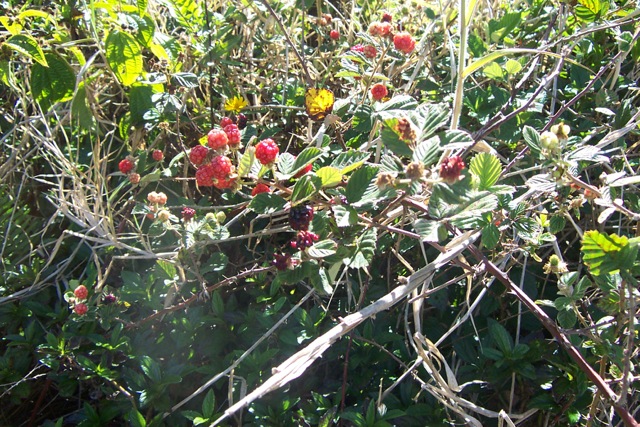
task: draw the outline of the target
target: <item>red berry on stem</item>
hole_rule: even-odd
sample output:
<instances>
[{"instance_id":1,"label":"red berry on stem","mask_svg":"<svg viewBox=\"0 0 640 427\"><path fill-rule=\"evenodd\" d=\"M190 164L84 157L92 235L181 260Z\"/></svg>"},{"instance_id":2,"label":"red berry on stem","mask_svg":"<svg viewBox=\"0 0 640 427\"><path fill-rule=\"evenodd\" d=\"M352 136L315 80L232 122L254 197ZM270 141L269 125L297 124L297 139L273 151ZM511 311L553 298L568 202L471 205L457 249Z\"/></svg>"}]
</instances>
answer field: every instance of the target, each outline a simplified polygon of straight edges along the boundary
<instances>
[{"instance_id":1,"label":"red berry on stem","mask_svg":"<svg viewBox=\"0 0 640 427\"><path fill-rule=\"evenodd\" d=\"M83 303L77 303L79 304L75 304L74 309L75 313L81 316L85 315L87 313L88 309L87 305Z\"/></svg>"},{"instance_id":2,"label":"red berry on stem","mask_svg":"<svg viewBox=\"0 0 640 427\"><path fill-rule=\"evenodd\" d=\"M377 55L377 50L375 46L371 45L367 45L363 47L363 52L366 57L371 59L376 57Z\"/></svg>"},{"instance_id":3,"label":"red berry on stem","mask_svg":"<svg viewBox=\"0 0 640 427\"><path fill-rule=\"evenodd\" d=\"M406 54L410 54L415 48L415 41L412 37L408 32L400 32L395 35L393 39L394 47L398 50Z\"/></svg>"},{"instance_id":4,"label":"red berry on stem","mask_svg":"<svg viewBox=\"0 0 640 427\"><path fill-rule=\"evenodd\" d=\"M80 285L74 290L74 294L77 299L81 299L82 300L87 299L88 295L88 290L84 285Z\"/></svg>"},{"instance_id":5,"label":"red berry on stem","mask_svg":"<svg viewBox=\"0 0 640 427\"><path fill-rule=\"evenodd\" d=\"M241 134L239 129L237 125L233 124L231 124L224 127L224 132L226 133L228 140L228 144L231 146L236 146L240 143L241 139Z\"/></svg>"},{"instance_id":6,"label":"red berry on stem","mask_svg":"<svg viewBox=\"0 0 640 427\"><path fill-rule=\"evenodd\" d=\"M392 15L387 12L384 12L381 19L382 22L389 22L389 24L392 20Z\"/></svg>"},{"instance_id":7,"label":"red berry on stem","mask_svg":"<svg viewBox=\"0 0 640 427\"><path fill-rule=\"evenodd\" d=\"M231 174L233 170L233 166L231 161L227 156L219 155L214 157L211 161L211 172L213 175L213 177L220 180L225 179Z\"/></svg>"},{"instance_id":8,"label":"red berry on stem","mask_svg":"<svg viewBox=\"0 0 640 427\"><path fill-rule=\"evenodd\" d=\"M261 193L269 193L270 191L270 187L267 185L263 183L258 183L254 188L252 191L251 195L254 196Z\"/></svg>"},{"instance_id":9,"label":"red berry on stem","mask_svg":"<svg viewBox=\"0 0 640 427\"><path fill-rule=\"evenodd\" d=\"M199 166L205 161L209 152L209 148L202 145L197 145L191 149L189 154L189 158L194 165Z\"/></svg>"},{"instance_id":10,"label":"red berry on stem","mask_svg":"<svg viewBox=\"0 0 640 427\"><path fill-rule=\"evenodd\" d=\"M211 164L206 164L200 166L196 172L195 176L196 178L197 185L201 187L206 187L213 186L214 182L214 173L213 168Z\"/></svg>"},{"instance_id":11,"label":"red berry on stem","mask_svg":"<svg viewBox=\"0 0 640 427\"><path fill-rule=\"evenodd\" d=\"M128 176L130 182L135 185L139 183L141 178L141 176L137 173L130 173Z\"/></svg>"},{"instance_id":12,"label":"red berry on stem","mask_svg":"<svg viewBox=\"0 0 640 427\"><path fill-rule=\"evenodd\" d=\"M214 186L215 187L219 189L228 189L233 187L236 181L236 177L235 176L231 178L218 179L215 181Z\"/></svg>"},{"instance_id":13,"label":"red berry on stem","mask_svg":"<svg viewBox=\"0 0 640 427\"><path fill-rule=\"evenodd\" d=\"M135 166L134 162L130 159L129 158L125 158L119 162L119 169L123 174L127 174L133 170L134 170Z\"/></svg>"},{"instance_id":14,"label":"red berry on stem","mask_svg":"<svg viewBox=\"0 0 640 427\"><path fill-rule=\"evenodd\" d=\"M234 124L233 118L232 120L231 118L226 116L222 118L220 122L220 127L224 129L227 125Z\"/></svg>"},{"instance_id":15,"label":"red berry on stem","mask_svg":"<svg viewBox=\"0 0 640 427\"><path fill-rule=\"evenodd\" d=\"M261 141L256 145L255 156L259 161L262 165L268 165L274 162L279 152L279 148L273 139L268 138Z\"/></svg>"},{"instance_id":16,"label":"red berry on stem","mask_svg":"<svg viewBox=\"0 0 640 427\"><path fill-rule=\"evenodd\" d=\"M299 178L303 176L312 170L313 166L311 163L307 165L302 169L294 175L294 178Z\"/></svg>"},{"instance_id":17,"label":"red berry on stem","mask_svg":"<svg viewBox=\"0 0 640 427\"><path fill-rule=\"evenodd\" d=\"M164 157L164 154L161 149L160 151L158 148L158 150L154 150L152 153L152 158L157 162L158 162L162 161Z\"/></svg>"},{"instance_id":18,"label":"red berry on stem","mask_svg":"<svg viewBox=\"0 0 640 427\"><path fill-rule=\"evenodd\" d=\"M443 159L443 160L440 166L440 176L445 182L450 183L455 183L459 178L461 171L465 168L465 164L463 160L460 156L453 156Z\"/></svg>"},{"instance_id":19,"label":"red berry on stem","mask_svg":"<svg viewBox=\"0 0 640 427\"><path fill-rule=\"evenodd\" d=\"M336 30L331 30L330 33L330 38L333 40L338 40L340 37L340 33Z\"/></svg>"},{"instance_id":20,"label":"red berry on stem","mask_svg":"<svg viewBox=\"0 0 640 427\"><path fill-rule=\"evenodd\" d=\"M220 150L226 148L228 142L228 138L226 133L221 129L212 129L208 134L207 139L209 147L215 150Z\"/></svg>"},{"instance_id":21,"label":"red berry on stem","mask_svg":"<svg viewBox=\"0 0 640 427\"><path fill-rule=\"evenodd\" d=\"M388 91L387 87L383 84L382 83L378 83L374 85L373 85L370 91L371 94L373 99L377 101L381 100L387 96L388 95Z\"/></svg>"},{"instance_id":22,"label":"red berry on stem","mask_svg":"<svg viewBox=\"0 0 640 427\"><path fill-rule=\"evenodd\" d=\"M181 214L184 221L188 221L195 217L196 212L195 209L188 207L183 207Z\"/></svg>"}]
</instances>

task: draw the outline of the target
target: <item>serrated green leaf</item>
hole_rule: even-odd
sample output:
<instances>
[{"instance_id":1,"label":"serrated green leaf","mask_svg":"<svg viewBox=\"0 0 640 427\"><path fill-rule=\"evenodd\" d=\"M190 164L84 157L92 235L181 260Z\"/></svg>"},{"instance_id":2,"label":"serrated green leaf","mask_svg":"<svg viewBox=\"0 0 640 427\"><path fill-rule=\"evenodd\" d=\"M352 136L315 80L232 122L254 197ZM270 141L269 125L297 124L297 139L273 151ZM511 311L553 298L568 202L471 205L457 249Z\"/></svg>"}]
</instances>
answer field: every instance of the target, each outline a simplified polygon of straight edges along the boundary
<instances>
[{"instance_id":1,"label":"serrated green leaf","mask_svg":"<svg viewBox=\"0 0 640 427\"><path fill-rule=\"evenodd\" d=\"M441 231L444 227L439 221L422 219L418 219L413 225L415 232L419 234L422 240L426 242L438 242L442 240L441 237L442 232Z\"/></svg>"},{"instance_id":2,"label":"serrated green leaf","mask_svg":"<svg viewBox=\"0 0 640 427\"><path fill-rule=\"evenodd\" d=\"M146 421L143 415L135 409L131 409L131 410L128 414L129 425L132 427L146 427Z\"/></svg>"},{"instance_id":3,"label":"serrated green leaf","mask_svg":"<svg viewBox=\"0 0 640 427\"><path fill-rule=\"evenodd\" d=\"M332 209L336 223L337 227L346 227L358 224L358 218L356 210L349 206L338 205L334 205L331 209Z\"/></svg>"},{"instance_id":4,"label":"serrated green leaf","mask_svg":"<svg viewBox=\"0 0 640 427\"><path fill-rule=\"evenodd\" d=\"M331 163L330 166L340 170L343 175L345 175L354 170L358 168L370 157L370 153L364 152L362 151L350 150L345 152L341 152Z\"/></svg>"},{"instance_id":5,"label":"serrated green leaf","mask_svg":"<svg viewBox=\"0 0 640 427\"><path fill-rule=\"evenodd\" d=\"M377 245L377 229L373 228L369 228L362 233L356 240L356 247L354 253L350 257L343 260L346 265L351 268L362 269L367 268L374 256Z\"/></svg>"},{"instance_id":6,"label":"serrated green leaf","mask_svg":"<svg viewBox=\"0 0 640 427\"><path fill-rule=\"evenodd\" d=\"M327 257L332 255L336 253L336 249L337 245L333 240L329 239L314 243L311 247L309 247L306 252L312 258L318 259Z\"/></svg>"},{"instance_id":7,"label":"serrated green leaf","mask_svg":"<svg viewBox=\"0 0 640 427\"><path fill-rule=\"evenodd\" d=\"M437 135L433 137L419 143L415 148L413 152L412 159L415 162L421 162L426 166L430 166L434 164L438 160L440 153L439 154L440 144L440 139Z\"/></svg>"},{"instance_id":8,"label":"serrated green leaf","mask_svg":"<svg viewBox=\"0 0 640 427\"><path fill-rule=\"evenodd\" d=\"M190 73L180 72L182 73L175 73L170 76L170 81L172 86L178 86L188 88L194 88L199 87L199 81L197 75Z\"/></svg>"},{"instance_id":9,"label":"serrated green leaf","mask_svg":"<svg viewBox=\"0 0 640 427\"><path fill-rule=\"evenodd\" d=\"M322 185L321 179L319 177L312 175L305 175L298 180L294 186L292 191L291 202L293 206L310 199L321 189Z\"/></svg>"},{"instance_id":10,"label":"serrated green leaf","mask_svg":"<svg viewBox=\"0 0 640 427\"><path fill-rule=\"evenodd\" d=\"M249 204L248 208L259 214L268 214L283 210L287 202L285 199L275 194L267 193L260 193L254 197Z\"/></svg>"},{"instance_id":11,"label":"serrated green leaf","mask_svg":"<svg viewBox=\"0 0 640 427\"><path fill-rule=\"evenodd\" d=\"M255 156L255 148L252 146L248 146L245 150L239 162L237 169L237 173L239 177L244 177L248 175L251 171L252 166L254 162Z\"/></svg>"},{"instance_id":12,"label":"serrated green leaf","mask_svg":"<svg viewBox=\"0 0 640 427\"><path fill-rule=\"evenodd\" d=\"M46 57L37 40L28 35L22 34L17 34L8 38L2 45L6 46L27 57L35 61L43 67L48 67L48 62Z\"/></svg>"},{"instance_id":13,"label":"serrated green leaf","mask_svg":"<svg viewBox=\"0 0 640 427\"><path fill-rule=\"evenodd\" d=\"M622 269L627 270L632 268L637 256L638 249L637 245L630 245L627 237L614 234L607 235L596 230L585 231L582 241L582 246L583 260L589 268L594 276L604 275L617 272Z\"/></svg>"},{"instance_id":14,"label":"serrated green leaf","mask_svg":"<svg viewBox=\"0 0 640 427\"><path fill-rule=\"evenodd\" d=\"M500 232L497 226L493 223L489 223L483 227L482 232L482 244L488 249L494 249L497 245L499 241L500 237Z\"/></svg>"},{"instance_id":15,"label":"serrated green leaf","mask_svg":"<svg viewBox=\"0 0 640 427\"><path fill-rule=\"evenodd\" d=\"M427 139L433 136L438 130L447 125L449 121L450 111L445 105L422 104L416 111L418 126L421 132L420 137L421 140Z\"/></svg>"},{"instance_id":16,"label":"serrated green leaf","mask_svg":"<svg viewBox=\"0 0 640 427\"><path fill-rule=\"evenodd\" d=\"M290 175L294 175L308 165L318 160L323 155L323 151L321 149L314 147L306 147L303 151L299 153L294 162L291 168Z\"/></svg>"},{"instance_id":17,"label":"serrated green leaf","mask_svg":"<svg viewBox=\"0 0 640 427\"><path fill-rule=\"evenodd\" d=\"M105 48L107 61L110 67L120 82L125 86L131 86L143 72L143 60L140 46L133 36L125 32L118 30L113 30L108 35L105 42Z\"/></svg>"},{"instance_id":18,"label":"serrated green leaf","mask_svg":"<svg viewBox=\"0 0 640 427\"><path fill-rule=\"evenodd\" d=\"M284 176L282 179L286 179L286 177L293 175L293 167L296 160L295 156L289 153L284 152L279 155L276 163L278 171Z\"/></svg>"},{"instance_id":19,"label":"serrated green leaf","mask_svg":"<svg viewBox=\"0 0 640 427\"><path fill-rule=\"evenodd\" d=\"M553 234L557 234L561 232L564 228L566 224L566 220L564 216L560 215L552 215L549 221L549 232Z\"/></svg>"},{"instance_id":20,"label":"serrated green leaf","mask_svg":"<svg viewBox=\"0 0 640 427\"><path fill-rule=\"evenodd\" d=\"M478 178L479 182L478 190L486 190L493 186L498 180L502 172L502 167L500 161L494 156L488 153L479 153L470 160L469 167L470 171Z\"/></svg>"},{"instance_id":21,"label":"serrated green leaf","mask_svg":"<svg viewBox=\"0 0 640 427\"><path fill-rule=\"evenodd\" d=\"M527 145L531 150L533 154L539 154L541 151L540 134L533 128L531 126L525 125L522 132L524 140Z\"/></svg>"},{"instance_id":22,"label":"serrated green leaf","mask_svg":"<svg viewBox=\"0 0 640 427\"><path fill-rule=\"evenodd\" d=\"M35 63L32 68L31 79L31 87L34 98L42 105L43 109L47 109L58 102L64 102L72 99L75 86L76 77L75 73L69 64L63 58L56 54L48 52L45 56L48 66L44 66L39 63Z\"/></svg>"},{"instance_id":23,"label":"serrated green leaf","mask_svg":"<svg viewBox=\"0 0 640 427\"><path fill-rule=\"evenodd\" d=\"M176 275L176 269L175 265L167 261L160 259L156 261L156 265L158 266L158 270L161 272L165 279L171 280L175 279Z\"/></svg>"},{"instance_id":24,"label":"serrated green leaf","mask_svg":"<svg viewBox=\"0 0 640 427\"><path fill-rule=\"evenodd\" d=\"M372 180L378 172L377 168L369 166L365 166L353 172L347 183L345 190L345 195L349 203L356 203L360 201L364 195Z\"/></svg>"},{"instance_id":25,"label":"serrated green leaf","mask_svg":"<svg viewBox=\"0 0 640 427\"><path fill-rule=\"evenodd\" d=\"M71 105L71 116L78 124L81 129L88 130L94 130L96 125L96 121L87 100L86 89L83 82L80 82L73 98Z\"/></svg>"},{"instance_id":26,"label":"serrated green leaf","mask_svg":"<svg viewBox=\"0 0 640 427\"><path fill-rule=\"evenodd\" d=\"M469 147L474 144L473 138L467 132L460 130L448 130L439 135L440 139L440 148L450 150L458 150L465 149Z\"/></svg>"},{"instance_id":27,"label":"serrated green leaf","mask_svg":"<svg viewBox=\"0 0 640 427\"><path fill-rule=\"evenodd\" d=\"M330 280L325 268L317 268L314 274L310 275L311 284L318 293L325 296L333 294L333 288ZM311 248L307 249L307 253L314 247L312 246Z\"/></svg>"},{"instance_id":28,"label":"serrated green leaf","mask_svg":"<svg viewBox=\"0 0 640 427\"><path fill-rule=\"evenodd\" d=\"M342 183L342 178L343 176L340 170L337 169L330 166L326 166L321 168L316 171L316 175L321 179L323 188L329 188L334 187Z\"/></svg>"},{"instance_id":29,"label":"serrated green leaf","mask_svg":"<svg viewBox=\"0 0 640 427\"><path fill-rule=\"evenodd\" d=\"M418 104L416 100L412 97L408 95L398 95L400 96L395 96L388 101L381 103L376 103L375 108L376 112L388 111L397 110L411 110L416 108Z\"/></svg>"}]
</instances>

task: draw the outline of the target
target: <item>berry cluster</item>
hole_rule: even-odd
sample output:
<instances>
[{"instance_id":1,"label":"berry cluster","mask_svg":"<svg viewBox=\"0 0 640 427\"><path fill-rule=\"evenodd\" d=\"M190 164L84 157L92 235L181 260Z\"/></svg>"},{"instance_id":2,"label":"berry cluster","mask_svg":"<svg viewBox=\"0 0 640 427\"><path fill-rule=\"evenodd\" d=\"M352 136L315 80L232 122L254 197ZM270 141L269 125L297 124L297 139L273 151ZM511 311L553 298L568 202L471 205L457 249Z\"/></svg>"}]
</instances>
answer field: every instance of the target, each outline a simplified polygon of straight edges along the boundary
<instances>
[{"instance_id":1,"label":"berry cluster","mask_svg":"<svg viewBox=\"0 0 640 427\"><path fill-rule=\"evenodd\" d=\"M134 171L136 166L135 162L131 156L121 160L119 163L118 167L121 173L126 174L130 182L135 185L139 183L140 179L141 178L139 174Z\"/></svg>"},{"instance_id":2,"label":"berry cluster","mask_svg":"<svg viewBox=\"0 0 640 427\"><path fill-rule=\"evenodd\" d=\"M182 217L185 222L189 221L194 218L196 213L195 209L188 207L183 207L182 212L181 210Z\"/></svg>"},{"instance_id":3,"label":"berry cluster","mask_svg":"<svg viewBox=\"0 0 640 427\"><path fill-rule=\"evenodd\" d=\"M153 160L157 162L161 162L164 158L164 154L162 150L156 149L157 150L153 150L152 155Z\"/></svg>"},{"instance_id":4,"label":"berry cluster","mask_svg":"<svg viewBox=\"0 0 640 427\"><path fill-rule=\"evenodd\" d=\"M302 204L297 206L291 207L289 214L289 223L291 227L295 230L308 230L310 222L313 219L314 213L313 207L306 205Z\"/></svg>"},{"instance_id":5,"label":"berry cluster","mask_svg":"<svg viewBox=\"0 0 640 427\"><path fill-rule=\"evenodd\" d=\"M297 263L297 260L293 260L291 254L275 254L272 263L272 265L276 267L277 270L282 271L289 269L293 269Z\"/></svg>"},{"instance_id":6,"label":"berry cluster","mask_svg":"<svg viewBox=\"0 0 640 427\"><path fill-rule=\"evenodd\" d=\"M258 194L265 193L269 193L271 188L267 185L263 183L258 183L254 188L252 191L251 195L254 196Z\"/></svg>"},{"instance_id":7,"label":"berry cluster","mask_svg":"<svg viewBox=\"0 0 640 427\"><path fill-rule=\"evenodd\" d=\"M290 246L294 249L298 250L303 251L307 248L310 247L318 240L319 236L312 232L305 230L300 230L297 234L295 239L290 242Z\"/></svg>"},{"instance_id":8,"label":"berry cluster","mask_svg":"<svg viewBox=\"0 0 640 427\"><path fill-rule=\"evenodd\" d=\"M406 54L410 54L415 48L416 43L412 36L407 32L400 32L395 34L393 38L394 46L396 49Z\"/></svg>"},{"instance_id":9,"label":"berry cluster","mask_svg":"<svg viewBox=\"0 0 640 427\"><path fill-rule=\"evenodd\" d=\"M88 289L83 285L79 285L73 292L74 297L68 300L73 303L73 309L76 314L80 316L85 315L88 311L88 307L86 301L89 295Z\"/></svg>"}]
</instances>

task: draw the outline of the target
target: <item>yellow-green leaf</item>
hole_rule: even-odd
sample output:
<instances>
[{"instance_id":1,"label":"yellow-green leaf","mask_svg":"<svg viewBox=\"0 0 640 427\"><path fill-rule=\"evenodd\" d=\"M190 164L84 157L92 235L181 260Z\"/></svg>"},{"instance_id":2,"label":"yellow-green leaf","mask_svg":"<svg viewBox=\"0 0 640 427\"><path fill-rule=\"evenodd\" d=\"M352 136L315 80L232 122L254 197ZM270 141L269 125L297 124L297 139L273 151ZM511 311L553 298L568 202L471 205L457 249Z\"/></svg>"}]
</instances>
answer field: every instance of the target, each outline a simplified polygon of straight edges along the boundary
<instances>
[{"instance_id":1,"label":"yellow-green leaf","mask_svg":"<svg viewBox=\"0 0 640 427\"><path fill-rule=\"evenodd\" d=\"M342 175L341 171L337 169L330 166L325 166L316 171L316 175L322 179L322 188L329 188L334 187L338 185L342 182Z\"/></svg>"},{"instance_id":2,"label":"yellow-green leaf","mask_svg":"<svg viewBox=\"0 0 640 427\"><path fill-rule=\"evenodd\" d=\"M30 58L46 68L48 65L43 51L36 40L30 36L22 34L16 34L7 39L3 45L8 47Z\"/></svg>"},{"instance_id":3,"label":"yellow-green leaf","mask_svg":"<svg viewBox=\"0 0 640 427\"><path fill-rule=\"evenodd\" d=\"M637 254L637 245L630 245L628 237L614 234L607 235L596 230L585 231L582 242L583 261L587 264L592 273L596 276L617 272L621 269L627 269L632 267Z\"/></svg>"},{"instance_id":4,"label":"yellow-green leaf","mask_svg":"<svg viewBox=\"0 0 640 427\"><path fill-rule=\"evenodd\" d=\"M143 72L143 62L141 49L134 37L127 33L119 30L113 30L107 37L105 43L107 62L120 82L126 86L132 85Z\"/></svg>"},{"instance_id":5,"label":"yellow-green leaf","mask_svg":"<svg viewBox=\"0 0 640 427\"><path fill-rule=\"evenodd\" d=\"M501 162L494 156L488 153L478 153L470 162L470 170L478 179L479 183L478 190L487 190L497 182L502 172Z\"/></svg>"},{"instance_id":6,"label":"yellow-green leaf","mask_svg":"<svg viewBox=\"0 0 640 427\"><path fill-rule=\"evenodd\" d=\"M522 68L522 66L519 61L512 59L508 59L505 65L505 69L508 74L511 75L517 74Z\"/></svg>"},{"instance_id":7,"label":"yellow-green leaf","mask_svg":"<svg viewBox=\"0 0 640 427\"><path fill-rule=\"evenodd\" d=\"M31 85L33 96L41 105L43 109L47 109L56 103L71 100L75 89L76 77L75 73L69 64L59 55L52 53L48 53L44 55L48 66L46 67L38 63L33 64L31 75Z\"/></svg>"}]
</instances>

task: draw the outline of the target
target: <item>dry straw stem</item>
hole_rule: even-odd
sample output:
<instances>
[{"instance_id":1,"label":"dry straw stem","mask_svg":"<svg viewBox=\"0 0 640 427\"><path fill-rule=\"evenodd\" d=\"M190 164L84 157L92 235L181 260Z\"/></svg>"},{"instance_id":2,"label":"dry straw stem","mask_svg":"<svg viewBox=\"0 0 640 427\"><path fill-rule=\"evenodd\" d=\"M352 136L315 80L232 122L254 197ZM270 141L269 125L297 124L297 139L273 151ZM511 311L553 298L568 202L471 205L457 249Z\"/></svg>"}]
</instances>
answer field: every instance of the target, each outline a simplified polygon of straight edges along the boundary
<instances>
[{"instance_id":1,"label":"dry straw stem","mask_svg":"<svg viewBox=\"0 0 640 427\"><path fill-rule=\"evenodd\" d=\"M456 258L480 236L480 231L467 233L455 239L448 246L435 260L409 277L406 284L398 286L391 292L365 308L342 319L340 323L321 336L316 339L307 346L273 369L274 374L260 386L248 395L226 410L211 426L219 425L223 421L241 409L270 392L279 389L305 372L307 368L340 338L350 332L364 321L380 312L388 309L404 299L416 288L433 277L435 271Z\"/></svg>"}]
</instances>

